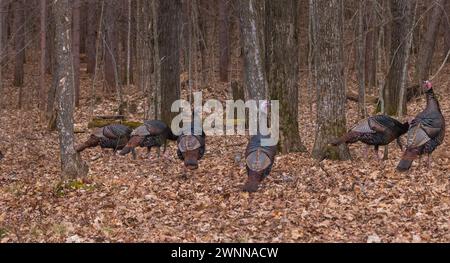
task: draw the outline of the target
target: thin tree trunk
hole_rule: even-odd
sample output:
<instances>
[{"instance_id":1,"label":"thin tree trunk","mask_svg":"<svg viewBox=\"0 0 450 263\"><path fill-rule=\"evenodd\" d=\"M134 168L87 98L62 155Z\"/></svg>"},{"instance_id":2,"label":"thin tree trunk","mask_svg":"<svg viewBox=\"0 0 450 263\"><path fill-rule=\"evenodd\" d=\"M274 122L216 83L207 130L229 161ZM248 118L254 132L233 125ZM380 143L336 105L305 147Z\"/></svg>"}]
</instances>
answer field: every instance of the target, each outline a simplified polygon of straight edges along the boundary
<instances>
[{"instance_id":1,"label":"thin tree trunk","mask_svg":"<svg viewBox=\"0 0 450 263\"><path fill-rule=\"evenodd\" d=\"M81 5L80 0L74 0L72 3L72 18L73 16L72 25L72 48L73 64L74 78L75 100L75 106L78 107L80 98L80 7Z\"/></svg>"},{"instance_id":2,"label":"thin tree trunk","mask_svg":"<svg viewBox=\"0 0 450 263\"><path fill-rule=\"evenodd\" d=\"M314 36L316 51L317 49L315 61L317 69L317 121L316 136L312 155L316 159L321 160L325 159L342 160L346 160L350 158L348 147L344 144L338 147L333 147L329 146L329 142L337 137L342 136L346 131L346 98L344 68L343 35L343 0L317 0L312 3L313 9Z\"/></svg>"},{"instance_id":3,"label":"thin tree trunk","mask_svg":"<svg viewBox=\"0 0 450 263\"><path fill-rule=\"evenodd\" d=\"M415 78L417 84L421 85L422 81L428 80L437 39L437 37L442 19L444 10L443 9L447 0L436 0L432 2L434 6L430 15L424 38L418 54L416 65L416 74Z\"/></svg>"},{"instance_id":4,"label":"thin tree trunk","mask_svg":"<svg viewBox=\"0 0 450 263\"><path fill-rule=\"evenodd\" d=\"M105 20L103 24L105 32L104 36L105 52L105 63L104 67L106 84L106 90L109 92L114 92L118 88L116 85L116 79L117 66L118 66L116 62L118 57L118 37L117 22L116 1L109 0L105 2Z\"/></svg>"},{"instance_id":5,"label":"thin tree trunk","mask_svg":"<svg viewBox=\"0 0 450 263\"><path fill-rule=\"evenodd\" d=\"M4 53L3 49L4 29L4 22L5 24L4 15L4 3L5 5L4 0L0 0L0 109L2 109L3 105L3 95L4 97L3 90L3 65L5 65L1 62L3 62Z\"/></svg>"},{"instance_id":6,"label":"thin tree trunk","mask_svg":"<svg viewBox=\"0 0 450 263\"><path fill-rule=\"evenodd\" d=\"M188 97L189 103L192 103L193 78L192 70L193 66L194 56L195 55L193 51L193 20L191 9L192 9L192 0L187 0L187 16L188 26L187 24L188 31L187 29L188 41L187 54L186 58L188 61L188 81L189 93Z\"/></svg>"},{"instance_id":7,"label":"thin tree trunk","mask_svg":"<svg viewBox=\"0 0 450 263\"><path fill-rule=\"evenodd\" d=\"M55 45L56 62L55 83L57 84L58 98L58 116L57 120L58 126L60 145L61 171L61 175L63 179L69 178L70 179L87 176L88 167L74 148L74 131L73 122L74 100L73 69L71 64L72 58L70 48L70 31L71 13L68 0L54 0L52 4L54 12L56 30Z\"/></svg>"},{"instance_id":8,"label":"thin tree trunk","mask_svg":"<svg viewBox=\"0 0 450 263\"><path fill-rule=\"evenodd\" d=\"M247 94L247 99L262 100L266 99L267 90L264 64L264 32L262 27L262 21L264 17L264 1L254 0L244 0L239 1L241 37L243 41L244 63L244 84Z\"/></svg>"},{"instance_id":9,"label":"thin tree trunk","mask_svg":"<svg viewBox=\"0 0 450 263\"><path fill-rule=\"evenodd\" d=\"M367 89L373 95L376 85L376 67L378 54L377 53L377 43L379 35L378 32L378 24L380 22L377 16L377 1L366 1L366 7L364 12L367 14L366 25L367 23L367 30L368 30L366 38L365 55L365 81L367 85Z\"/></svg>"},{"instance_id":10,"label":"thin tree trunk","mask_svg":"<svg viewBox=\"0 0 450 263\"><path fill-rule=\"evenodd\" d=\"M153 34L154 41L153 42L153 53L154 75L154 81L155 83L153 93L154 91L154 98L155 118L160 120L161 116L161 71L160 42L159 27L161 26L158 24L159 16L159 1L153 0L155 1L151 1L152 16Z\"/></svg>"},{"instance_id":11,"label":"thin tree trunk","mask_svg":"<svg viewBox=\"0 0 450 263\"><path fill-rule=\"evenodd\" d=\"M278 100L281 106L279 114L280 120L280 138L279 147L282 153L305 151L306 149L301 140L299 135L298 112L298 100L299 58L299 41L297 0L282 0L276 1L266 0L265 33L266 62L267 78L271 100Z\"/></svg>"},{"instance_id":12,"label":"thin tree trunk","mask_svg":"<svg viewBox=\"0 0 450 263\"><path fill-rule=\"evenodd\" d=\"M97 0L90 0L88 3L89 6L87 12L88 12L87 17L87 30L86 45L87 67L87 73L93 74L95 69L96 51L96 40L98 32L97 31L98 26L97 11Z\"/></svg>"},{"instance_id":13,"label":"thin tree trunk","mask_svg":"<svg viewBox=\"0 0 450 263\"><path fill-rule=\"evenodd\" d=\"M25 33L24 4L23 0L18 0L14 2L15 11L14 12L14 28L15 38L14 36L15 42L15 61L14 80L13 84L17 87L22 87L24 79L24 72L25 50ZM21 107L21 97L23 96L19 95L19 107Z\"/></svg>"},{"instance_id":14,"label":"thin tree trunk","mask_svg":"<svg viewBox=\"0 0 450 263\"><path fill-rule=\"evenodd\" d=\"M444 28L443 26L444 32L444 58L450 51L450 1L448 0L447 0L445 8L445 11L443 19L444 21ZM448 58L447 63L450 63L450 59L449 60Z\"/></svg>"},{"instance_id":15,"label":"thin tree trunk","mask_svg":"<svg viewBox=\"0 0 450 263\"><path fill-rule=\"evenodd\" d=\"M358 95L358 111L360 119L365 118L367 114L366 107L366 73L365 66L366 64L365 57L366 39L364 27L365 10L366 6L366 0L360 0L359 5L359 13L358 28L357 33L358 31L357 52L357 60L358 80L359 84Z\"/></svg>"},{"instance_id":16,"label":"thin tree trunk","mask_svg":"<svg viewBox=\"0 0 450 263\"><path fill-rule=\"evenodd\" d=\"M46 41L47 27L46 29L47 23L47 9L46 0L40 0L40 47L41 51L40 66L40 78L39 101L39 108L43 111L45 108L45 96L46 86L45 82L46 70L46 56L47 48Z\"/></svg>"},{"instance_id":17,"label":"thin tree trunk","mask_svg":"<svg viewBox=\"0 0 450 263\"><path fill-rule=\"evenodd\" d=\"M93 53L95 54L94 62L93 75L91 91L90 113L91 118L92 117L94 112L94 108L96 100L96 89L95 85L97 77L98 71L98 65L100 54L100 46L102 42L102 30L101 30L103 22L104 10L104 8L105 4L103 0L101 3L100 13L100 17L98 21L98 28L96 36L96 39L94 43L95 45L95 49Z\"/></svg>"},{"instance_id":18,"label":"thin tree trunk","mask_svg":"<svg viewBox=\"0 0 450 263\"><path fill-rule=\"evenodd\" d=\"M229 0L219 0L219 22L220 20L219 27L219 48L220 52L219 65L219 74L221 82L227 82L228 80L229 58L230 54L229 49Z\"/></svg>"},{"instance_id":19,"label":"thin tree trunk","mask_svg":"<svg viewBox=\"0 0 450 263\"><path fill-rule=\"evenodd\" d=\"M127 35L127 57L126 76L126 83L128 87L130 84L130 73L131 55L131 31L131 9L132 5L131 4L131 0L128 0L128 17L127 22L128 26Z\"/></svg>"}]
</instances>

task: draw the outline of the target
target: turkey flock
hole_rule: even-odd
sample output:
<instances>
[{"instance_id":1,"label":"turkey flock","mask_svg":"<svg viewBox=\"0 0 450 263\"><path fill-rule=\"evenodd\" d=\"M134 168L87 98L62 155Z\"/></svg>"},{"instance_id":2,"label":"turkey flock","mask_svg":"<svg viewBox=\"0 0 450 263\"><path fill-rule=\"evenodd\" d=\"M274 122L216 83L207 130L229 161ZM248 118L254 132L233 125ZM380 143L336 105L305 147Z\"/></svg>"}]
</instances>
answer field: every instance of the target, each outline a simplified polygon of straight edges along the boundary
<instances>
[{"instance_id":1,"label":"turkey flock","mask_svg":"<svg viewBox=\"0 0 450 263\"><path fill-rule=\"evenodd\" d=\"M443 143L445 134L445 121L440 108L439 103L434 93L432 83L426 80L423 85L426 96L426 108L415 117L403 123L387 115L378 115L362 120L345 134L341 137L331 141L330 146L336 146L354 143L359 141L365 144L365 154L368 158L368 148L374 145L374 155L379 162L383 159L379 152L379 146L385 146L396 140L399 147L403 150L404 146L399 138L407 133L407 140L403 155L396 169L401 172L407 171L411 168L413 161L417 159L421 160L422 155L426 155L428 168L431 168L431 155L438 146ZM99 146L103 149L112 149L114 154L120 149L119 155L125 155L131 152L134 159L136 158L135 147L146 147L150 158L151 147L155 147L160 158L160 147L163 146L163 155L166 150L167 140L176 141L177 145L177 155L187 169L194 170L198 168L198 161L203 158L205 152L206 136L204 132L195 130L195 125L192 123L190 132L183 130L179 136L175 135L165 123L159 120L149 120L133 130L122 124L111 124L94 130L86 141L75 148L78 153L86 149ZM277 146L262 146L260 141L266 137L258 134L250 137L245 153L246 168L248 177L242 191L256 192L260 184L269 174L274 163ZM0 150L0 160L4 157Z\"/></svg>"}]
</instances>

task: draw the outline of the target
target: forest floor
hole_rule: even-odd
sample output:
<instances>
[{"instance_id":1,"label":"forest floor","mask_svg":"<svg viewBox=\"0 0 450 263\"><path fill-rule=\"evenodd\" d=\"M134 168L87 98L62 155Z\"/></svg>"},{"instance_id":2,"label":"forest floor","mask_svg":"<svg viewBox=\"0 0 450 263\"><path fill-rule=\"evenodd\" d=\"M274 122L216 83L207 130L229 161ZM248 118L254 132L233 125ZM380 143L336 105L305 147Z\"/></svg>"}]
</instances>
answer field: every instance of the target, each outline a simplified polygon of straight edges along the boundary
<instances>
[{"instance_id":1,"label":"forest floor","mask_svg":"<svg viewBox=\"0 0 450 263\"><path fill-rule=\"evenodd\" d=\"M257 193L250 194L240 191L247 175L244 166L236 161L236 155L244 152L247 140L245 136L207 137L207 152L200 162L200 168L184 176L182 163L176 157L176 144L171 142L167 151L169 158L147 160L143 149L138 149L138 159L103 154L100 148L88 149L81 154L90 166L88 177L81 181L60 183L59 145L57 132L47 132L33 103L33 94L25 98L24 110L17 110L18 89L10 86L10 78L5 81L7 108L0 110L0 147L6 157L0 161L0 242L437 242L450 242L450 167L449 136L433 155L432 170L415 163L409 174L394 171L402 153L394 143L389 147L389 159L380 164L374 160L365 160L361 153L362 145L358 143L350 147L353 160L340 162L332 161L315 162L308 153L296 153L277 156L272 172ZM88 137L88 94L92 81L83 73L81 107L76 110L75 119L77 129L85 129L86 133L77 134L76 142L80 143ZM310 152L314 142L315 112L310 112L302 96L300 135ZM450 120L450 67L447 67L434 82L445 117ZM113 97L96 103L95 114L112 114L116 105ZM203 93L211 99L217 93L222 100L227 94L226 85L218 84ZM128 91L128 100L139 103L138 112L142 113L144 97L132 86ZM425 106L424 97L408 104L409 116L413 116ZM357 122L356 103L348 102L348 127ZM27 90L38 86L32 74L27 74ZM135 114L128 119L142 120L142 114Z\"/></svg>"}]
</instances>

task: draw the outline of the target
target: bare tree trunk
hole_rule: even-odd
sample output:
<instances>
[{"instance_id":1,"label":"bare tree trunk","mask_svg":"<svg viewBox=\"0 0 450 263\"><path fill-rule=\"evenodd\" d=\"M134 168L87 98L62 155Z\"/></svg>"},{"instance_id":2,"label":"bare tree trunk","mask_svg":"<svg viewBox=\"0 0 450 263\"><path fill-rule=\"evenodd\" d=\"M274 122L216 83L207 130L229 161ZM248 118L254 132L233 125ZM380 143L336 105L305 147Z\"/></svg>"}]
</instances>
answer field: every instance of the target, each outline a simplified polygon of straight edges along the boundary
<instances>
[{"instance_id":1,"label":"bare tree trunk","mask_svg":"<svg viewBox=\"0 0 450 263\"><path fill-rule=\"evenodd\" d=\"M47 17L46 18L47 22L46 27L47 25L46 40L46 51L45 55L46 55L45 61L46 65L46 73L48 74L52 74L53 72L53 64L54 60L53 56L54 34L54 22L51 7L48 3L50 1L47 1L46 8ZM48 89L52 89L53 85L52 86Z\"/></svg>"},{"instance_id":2,"label":"bare tree trunk","mask_svg":"<svg viewBox=\"0 0 450 263\"><path fill-rule=\"evenodd\" d=\"M282 153L306 151L305 147L302 143L299 133L298 114L298 99L299 59L299 45L297 0L282 0L276 1L266 0L265 33L266 63L267 77L270 96L271 100L278 100L281 106L279 114L280 120L280 140L279 147Z\"/></svg>"},{"instance_id":3,"label":"bare tree trunk","mask_svg":"<svg viewBox=\"0 0 450 263\"><path fill-rule=\"evenodd\" d=\"M131 9L132 5L131 4L131 0L128 0L128 6L127 29L127 57L126 76L126 83L128 87L130 84L130 74L131 54L131 30Z\"/></svg>"},{"instance_id":4,"label":"bare tree trunk","mask_svg":"<svg viewBox=\"0 0 450 263\"><path fill-rule=\"evenodd\" d=\"M391 38L390 67L384 92L383 97L385 109L385 113L389 115L397 115L400 101L402 101L403 114L406 113L406 99L400 97L401 89L406 88L407 80L407 74L405 74L408 66L408 61L410 50L410 38L412 37L411 28L413 21L413 7L416 1L408 0L392 0L390 1L393 20L391 31Z\"/></svg>"},{"instance_id":5,"label":"bare tree trunk","mask_svg":"<svg viewBox=\"0 0 450 263\"><path fill-rule=\"evenodd\" d=\"M155 105L154 106L155 110L154 111L156 119L161 119L161 86L162 88L161 81L161 68L160 45L160 36L159 29L160 25L158 24L159 16L159 2L155 0L151 2L152 15L153 35L154 40L153 45L153 51L154 57L153 55L154 71L154 81L155 83L153 92L154 101Z\"/></svg>"},{"instance_id":6,"label":"bare tree trunk","mask_svg":"<svg viewBox=\"0 0 450 263\"><path fill-rule=\"evenodd\" d=\"M365 81L367 85L367 90L373 94L376 86L376 77L377 73L376 68L378 54L377 44L379 35L378 32L378 23L381 23L377 17L377 1L366 1L366 7L364 12L368 15L366 15L367 32L365 49Z\"/></svg>"},{"instance_id":7,"label":"bare tree trunk","mask_svg":"<svg viewBox=\"0 0 450 263\"><path fill-rule=\"evenodd\" d=\"M187 0L186 2L187 24L187 46L185 54L186 54L185 59L187 60L188 82L188 89L189 87L188 94L189 92L188 99L189 103L192 103L192 96L193 80L193 76L192 72L194 56L193 47L193 19L191 15L192 4L191 0Z\"/></svg>"},{"instance_id":8,"label":"bare tree trunk","mask_svg":"<svg viewBox=\"0 0 450 263\"><path fill-rule=\"evenodd\" d=\"M5 24L4 15L4 3L5 5L4 0L0 0L0 109L2 109L3 105L3 73L3 63L4 53L7 53L3 51L4 28L4 22ZM0 155L1 157L1 152Z\"/></svg>"},{"instance_id":9,"label":"bare tree trunk","mask_svg":"<svg viewBox=\"0 0 450 263\"><path fill-rule=\"evenodd\" d=\"M199 10L200 6L204 7L207 5L203 2L205 1L201 1L195 5L195 11L197 14L198 18L198 25L199 45L201 60L201 72L202 76L201 80L202 86L203 87L207 84L208 80L207 79L208 75L207 64L207 58L208 60L207 54L208 49L207 45L208 27L207 25L208 21L208 17L204 15L198 15L200 13Z\"/></svg>"},{"instance_id":10,"label":"bare tree trunk","mask_svg":"<svg viewBox=\"0 0 450 263\"><path fill-rule=\"evenodd\" d=\"M47 20L47 9L46 0L40 0L40 47L41 51L40 66L40 78L39 101L39 108L43 111L45 108L45 95L46 87L45 83L46 69L46 52L47 52L46 48Z\"/></svg>"},{"instance_id":11,"label":"bare tree trunk","mask_svg":"<svg viewBox=\"0 0 450 263\"><path fill-rule=\"evenodd\" d=\"M227 82L228 80L229 58L230 54L229 49L229 0L219 0L219 18L220 22L219 31L219 48L220 52L219 65L219 74L221 82Z\"/></svg>"},{"instance_id":12,"label":"bare tree trunk","mask_svg":"<svg viewBox=\"0 0 450 263\"><path fill-rule=\"evenodd\" d=\"M264 57L264 29L262 25L264 16L264 1L254 0L244 0L239 1L241 37L243 41L244 63L244 84L247 94L247 99L261 100L266 99L267 92Z\"/></svg>"},{"instance_id":13,"label":"bare tree trunk","mask_svg":"<svg viewBox=\"0 0 450 263\"><path fill-rule=\"evenodd\" d=\"M74 100L73 71L71 63L72 59L70 45L70 33L71 13L68 0L54 0L52 4L54 12L56 31L55 43L56 65L55 83L57 84L58 96L58 116L57 120L59 133L60 145L61 169L61 175L63 179L69 178L70 179L86 176L88 171L88 167L86 163L82 161L80 155L74 150L74 131L73 122Z\"/></svg>"},{"instance_id":14,"label":"bare tree trunk","mask_svg":"<svg viewBox=\"0 0 450 263\"><path fill-rule=\"evenodd\" d=\"M94 41L95 45L95 49L93 53L95 54L94 62L93 75L91 91L90 112L90 116L92 117L94 112L94 108L97 96L96 95L96 89L95 85L97 77L98 71L98 65L100 54L100 46L102 42L102 29L101 31L103 21L105 2L103 1L101 2L100 13L100 17L98 21L98 28L96 36L96 40Z\"/></svg>"},{"instance_id":15,"label":"bare tree trunk","mask_svg":"<svg viewBox=\"0 0 450 263\"><path fill-rule=\"evenodd\" d=\"M87 17L87 30L86 45L87 67L87 73L93 74L95 69L96 51L96 41L98 24L97 13L97 0L89 0L88 3L89 6L87 12L88 12Z\"/></svg>"},{"instance_id":16,"label":"bare tree trunk","mask_svg":"<svg viewBox=\"0 0 450 263\"><path fill-rule=\"evenodd\" d=\"M161 120L170 126L172 120L176 113L171 112L172 103L180 98L180 47L179 38L181 26L181 0L173 0L169 1L165 0L159 0L158 7L157 27L159 51L160 74L161 110Z\"/></svg>"},{"instance_id":17,"label":"bare tree trunk","mask_svg":"<svg viewBox=\"0 0 450 263\"><path fill-rule=\"evenodd\" d=\"M55 30L55 20L54 22L55 16L51 6L48 10L48 16L49 21L51 21L48 25L47 39L48 53L47 51L48 57L48 72L55 74L56 71L55 66L56 62L55 53L55 43L54 39L56 35ZM46 118L47 122L47 126L48 130L52 131L56 129L56 125L57 111L55 104L57 94L56 91L57 83L52 83L49 88L47 92ZM53 76L53 82L56 80Z\"/></svg>"},{"instance_id":18,"label":"bare tree trunk","mask_svg":"<svg viewBox=\"0 0 450 263\"><path fill-rule=\"evenodd\" d=\"M366 6L366 0L360 0L359 3L358 30L357 29L358 34L357 49L357 64L359 88L358 91L358 112L360 119L365 118L367 114L366 107L366 73L365 66L366 64L365 57L366 39L364 27L365 10Z\"/></svg>"},{"instance_id":19,"label":"bare tree trunk","mask_svg":"<svg viewBox=\"0 0 450 263\"><path fill-rule=\"evenodd\" d=\"M81 1L80 6L80 54L85 54L86 52L86 45L87 27L87 9L89 8L87 2L84 0L79 0Z\"/></svg>"},{"instance_id":20,"label":"bare tree trunk","mask_svg":"<svg viewBox=\"0 0 450 263\"><path fill-rule=\"evenodd\" d=\"M78 107L80 98L80 9L81 5L80 0L74 0L72 3L72 18L73 16L72 25L72 48L73 64L74 78L75 100L75 106Z\"/></svg>"},{"instance_id":21,"label":"bare tree trunk","mask_svg":"<svg viewBox=\"0 0 450 263\"><path fill-rule=\"evenodd\" d=\"M450 1L448 0L447 0L445 8L445 12L443 18L444 25L443 30L444 28L444 58L450 51ZM446 63L450 63L450 59L446 61L448 62Z\"/></svg>"},{"instance_id":22,"label":"bare tree trunk","mask_svg":"<svg viewBox=\"0 0 450 263\"><path fill-rule=\"evenodd\" d=\"M14 16L15 50L15 63L14 80L13 84L17 87L22 87L24 79L24 72L25 50L25 28L24 21L25 23L24 14L24 4L23 0L18 0L14 2ZM19 95L19 107L21 107L21 97L23 96Z\"/></svg>"},{"instance_id":23,"label":"bare tree trunk","mask_svg":"<svg viewBox=\"0 0 450 263\"><path fill-rule=\"evenodd\" d=\"M345 144L338 147L333 147L329 146L330 140L343 135L346 131L346 98L344 68L343 37L343 0L317 0L312 3L313 9L314 36L315 44L317 49L315 61L317 69L317 120L316 137L312 154L315 159L321 160L325 159L342 160L346 160L350 158L348 147Z\"/></svg>"},{"instance_id":24,"label":"bare tree trunk","mask_svg":"<svg viewBox=\"0 0 450 263\"><path fill-rule=\"evenodd\" d=\"M116 85L116 78L119 78L116 75L117 70L118 46L118 37L117 22L116 1L110 0L105 1L105 17L104 26L105 32L104 36L105 52L105 65L104 65L106 85L108 91L111 92L115 91L118 87Z\"/></svg>"},{"instance_id":25,"label":"bare tree trunk","mask_svg":"<svg viewBox=\"0 0 450 263\"><path fill-rule=\"evenodd\" d=\"M443 8L448 0L434 0L432 3L434 6L430 15L424 38L418 54L416 65L416 70L415 75L416 83L421 86L422 81L428 80L432 63L437 37L439 31L439 27L443 17Z\"/></svg>"}]
</instances>

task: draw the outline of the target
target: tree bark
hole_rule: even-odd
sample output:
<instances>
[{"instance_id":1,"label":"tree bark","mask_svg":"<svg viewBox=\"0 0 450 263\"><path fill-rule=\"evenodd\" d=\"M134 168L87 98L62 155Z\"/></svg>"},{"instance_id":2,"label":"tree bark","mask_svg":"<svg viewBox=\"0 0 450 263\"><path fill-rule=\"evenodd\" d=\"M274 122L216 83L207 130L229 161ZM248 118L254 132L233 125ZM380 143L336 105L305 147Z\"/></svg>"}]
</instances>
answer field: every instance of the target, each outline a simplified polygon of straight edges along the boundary
<instances>
[{"instance_id":1,"label":"tree bark","mask_svg":"<svg viewBox=\"0 0 450 263\"><path fill-rule=\"evenodd\" d=\"M171 112L172 103L180 98L180 54L179 56L180 47L179 38L181 26L181 0L173 0L169 1L165 0L159 0L158 7L157 29L158 35L160 74L161 102L161 120L167 124L170 125L173 118L177 113Z\"/></svg>"},{"instance_id":2,"label":"tree bark","mask_svg":"<svg viewBox=\"0 0 450 263\"><path fill-rule=\"evenodd\" d=\"M5 24L4 15L4 0L0 0L0 109L2 109L3 105L3 64L4 66L3 62L2 64L4 55L3 47L4 41L3 43L4 36L3 38L4 32L4 22ZM0 151L0 156L2 156L1 153Z\"/></svg>"},{"instance_id":3,"label":"tree bark","mask_svg":"<svg viewBox=\"0 0 450 263\"><path fill-rule=\"evenodd\" d=\"M448 0L436 0L431 3L434 5L431 14L429 18L424 38L418 54L416 66L416 74L415 78L417 84L421 85L423 81L428 80L432 63L437 37L439 31L439 27L443 17L442 15L444 11L443 8Z\"/></svg>"},{"instance_id":4,"label":"tree bark","mask_svg":"<svg viewBox=\"0 0 450 263\"><path fill-rule=\"evenodd\" d=\"M47 27L46 28L47 22L47 7L46 0L40 0L40 47L41 51L40 64L40 76L39 101L39 108L43 111L45 108L45 96L46 86L45 82L46 70L46 59L47 45L46 41Z\"/></svg>"},{"instance_id":5,"label":"tree bark","mask_svg":"<svg viewBox=\"0 0 450 263\"><path fill-rule=\"evenodd\" d=\"M450 1L448 0L447 0L445 8L445 13L443 18L444 30L444 58L450 51ZM449 60L448 58L447 63L450 63L450 59Z\"/></svg>"},{"instance_id":6,"label":"tree bark","mask_svg":"<svg viewBox=\"0 0 450 263\"><path fill-rule=\"evenodd\" d=\"M104 36L105 54L105 63L104 67L106 84L106 90L109 92L114 92L118 88L116 85L116 78L119 78L116 75L118 71L117 69L118 53L118 37L117 22L116 1L110 0L105 1L105 15L104 28L105 32Z\"/></svg>"},{"instance_id":7,"label":"tree bark","mask_svg":"<svg viewBox=\"0 0 450 263\"><path fill-rule=\"evenodd\" d=\"M264 30L263 26L264 10L264 1L254 0L244 0L239 1L241 38L243 42L244 62L244 84L247 95L247 99L261 100L266 99L267 90L264 63Z\"/></svg>"},{"instance_id":8,"label":"tree bark","mask_svg":"<svg viewBox=\"0 0 450 263\"><path fill-rule=\"evenodd\" d=\"M411 27L413 22L413 6L415 5L415 1L409 0L391 0L390 2L393 19L391 30L390 59L390 67L383 93L384 107L384 112L389 115L397 115L400 101L403 101L403 114L406 113L406 99L400 98L401 89L406 89L407 81L407 76L406 72L408 65L408 61L410 50Z\"/></svg>"},{"instance_id":9,"label":"tree bark","mask_svg":"<svg viewBox=\"0 0 450 263\"><path fill-rule=\"evenodd\" d=\"M296 152L305 151L306 149L301 140L299 132L298 115L298 99L299 59L299 43L298 20L298 0L280 0L278 1L266 0L265 42L267 79L269 88L270 100L279 100L280 109L279 113L280 121L280 137L279 148L282 153Z\"/></svg>"},{"instance_id":10,"label":"tree bark","mask_svg":"<svg viewBox=\"0 0 450 263\"><path fill-rule=\"evenodd\" d=\"M14 23L15 55L15 61L14 80L13 85L17 87L22 87L24 79L24 72L25 50L25 28L24 21L25 23L24 14L24 0L18 0L14 2ZM19 94L19 96L19 102L21 99Z\"/></svg>"},{"instance_id":11,"label":"tree bark","mask_svg":"<svg viewBox=\"0 0 450 263\"><path fill-rule=\"evenodd\" d=\"M357 68L358 72L357 73L359 85L358 94L358 112L360 119L365 118L367 114L366 107L366 99L365 101L366 93L366 70L365 68L366 64L365 57L366 39L364 27L364 21L366 4L366 0L359 0L359 13L358 17L359 19L358 23L357 52Z\"/></svg>"},{"instance_id":12,"label":"tree bark","mask_svg":"<svg viewBox=\"0 0 450 263\"><path fill-rule=\"evenodd\" d=\"M346 160L350 158L348 147L345 144L338 147L333 147L329 146L329 141L343 135L346 131L346 98L344 68L343 43L343 0L318 0L312 2L313 21L315 45L317 49L315 61L317 70L317 120L316 137L312 154L315 159L321 160L325 159L342 160Z\"/></svg>"},{"instance_id":13,"label":"tree bark","mask_svg":"<svg viewBox=\"0 0 450 263\"><path fill-rule=\"evenodd\" d=\"M377 64L378 52L377 44L379 36L378 29L379 26L376 24L381 23L377 17L377 5L376 1L366 1L366 6L365 10L367 19L366 20L367 30L365 50L365 79L367 87L373 94L376 86Z\"/></svg>"},{"instance_id":14,"label":"tree bark","mask_svg":"<svg viewBox=\"0 0 450 263\"><path fill-rule=\"evenodd\" d=\"M74 150L74 129L73 122L74 100L73 69L71 64L72 60L70 42L71 11L69 7L69 0L54 0L52 4L53 8L56 29L55 44L56 66L56 71L54 75L57 84L58 102L58 113L57 124L59 133L60 145L61 171L61 175L63 179L71 179L86 176L88 171L88 167L86 163L82 161L80 155Z\"/></svg>"},{"instance_id":15,"label":"tree bark","mask_svg":"<svg viewBox=\"0 0 450 263\"><path fill-rule=\"evenodd\" d=\"M220 22L219 31L219 48L220 52L219 63L219 74L221 82L228 82L229 56L229 16L229 0L218 0L219 8L219 18Z\"/></svg>"},{"instance_id":16,"label":"tree bark","mask_svg":"<svg viewBox=\"0 0 450 263\"><path fill-rule=\"evenodd\" d=\"M78 107L80 98L80 9L81 5L80 0L74 0L72 3L72 46L73 66L74 78L75 100L75 106Z\"/></svg>"},{"instance_id":17,"label":"tree bark","mask_svg":"<svg viewBox=\"0 0 450 263\"><path fill-rule=\"evenodd\" d=\"M87 73L93 74L95 69L96 51L96 43L98 23L97 14L97 0L90 0L88 3L89 6L87 12L88 12L87 17L87 28L86 45L87 67Z\"/></svg>"}]
</instances>

